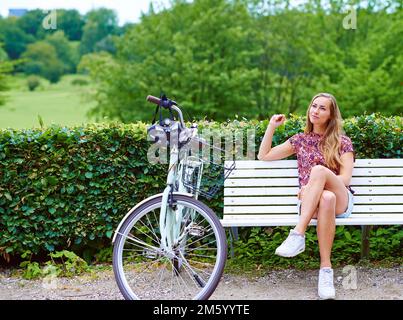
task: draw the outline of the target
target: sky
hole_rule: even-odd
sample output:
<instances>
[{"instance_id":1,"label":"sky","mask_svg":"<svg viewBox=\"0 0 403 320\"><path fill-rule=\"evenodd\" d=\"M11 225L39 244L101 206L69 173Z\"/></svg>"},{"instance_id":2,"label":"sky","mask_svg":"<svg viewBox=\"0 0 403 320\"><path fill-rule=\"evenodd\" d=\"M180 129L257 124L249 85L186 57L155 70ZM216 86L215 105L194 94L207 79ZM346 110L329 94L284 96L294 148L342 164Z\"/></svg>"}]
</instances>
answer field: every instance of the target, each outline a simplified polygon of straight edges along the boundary
<instances>
[{"instance_id":1,"label":"sky","mask_svg":"<svg viewBox=\"0 0 403 320\"><path fill-rule=\"evenodd\" d=\"M60 8L63 9L77 9L81 14L85 14L88 10L104 7L116 10L119 20L119 25L123 25L127 22L138 22L142 12L146 13L148 11L149 5L152 1L154 4L154 9L158 12L160 8L169 7L170 0L92 0L0 0L0 15L7 18L9 9L38 9L48 10Z\"/></svg>"}]
</instances>

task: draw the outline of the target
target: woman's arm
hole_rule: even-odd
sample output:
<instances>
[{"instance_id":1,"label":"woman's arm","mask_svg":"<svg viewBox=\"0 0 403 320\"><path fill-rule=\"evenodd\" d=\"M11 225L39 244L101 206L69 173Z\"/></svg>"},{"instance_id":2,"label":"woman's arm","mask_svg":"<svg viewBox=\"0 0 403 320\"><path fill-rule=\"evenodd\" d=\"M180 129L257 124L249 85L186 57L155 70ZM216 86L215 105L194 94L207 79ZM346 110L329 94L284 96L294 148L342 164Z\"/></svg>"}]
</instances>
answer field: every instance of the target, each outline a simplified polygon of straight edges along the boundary
<instances>
[{"instance_id":1,"label":"woman's arm","mask_svg":"<svg viewBox=\"0 0 403 320\"><path fill-rule=\"evenodd\" d=\"M270 120L269 124L267 128L261 144L259 150L257 158L260 160L267 160L265 161L274 160L279 160L287 157L295 153L291 144L288 140L282 144L275 147L271 148L274 132L277 127L284 123L285 119L285 115L274 115Z\"/></svg>"},{"instance_id":2,"label":"woman's arm","mask_svg":"<svg viewBox=\"0 0 403 320\"><path fill-rule=\"evenodd\" d=\"M262 155L259 151L258 158L260 160L267 161L278 160L286 158L294 154L294 151L292 146L288 139L287 141L273 148L270 148L268 152L266 153L262 153Z\"/></svg>"},{"instance_id":3,"label":"woman's arm","mask_svg":"<svg viewBox=\"0 0 403 320\"><path fill-rule=\"evenodd\" d=\"M353 152L346 152L340 157L341 161L340 173L338 176L344 184L345 186L349 186L351 181L352 173L354 166L354 157Z\"/></svg>"}]
</instances>

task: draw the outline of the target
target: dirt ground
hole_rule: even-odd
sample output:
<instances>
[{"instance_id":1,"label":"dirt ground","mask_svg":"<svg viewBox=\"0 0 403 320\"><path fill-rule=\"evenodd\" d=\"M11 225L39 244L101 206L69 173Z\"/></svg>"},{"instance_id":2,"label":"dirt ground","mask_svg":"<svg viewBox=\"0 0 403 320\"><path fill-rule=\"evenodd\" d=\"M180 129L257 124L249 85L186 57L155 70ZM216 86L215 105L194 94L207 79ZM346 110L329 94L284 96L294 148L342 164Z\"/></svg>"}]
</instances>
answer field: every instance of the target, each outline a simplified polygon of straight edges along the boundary
<instances>
[{"instance_id":1,"label":"dirt ground","mask_svg":"<svg viewBox=\"0 0 403 320\"><path fill-rule=\"evenodd\" d=\"M111 270L105 270L70 278L56 278L53 282L42 280L26 280L19 277L12 276L9 270L0 270L0 300L119 300L124 298L120 293ZM317 292L318 270L312 270L303 271L288 269L289 270L270 271L262 276L245 276L230 274L224 274L216 290L210 298L211 300L318 300ZM403 300L403 267L384 268L354 267L334 270L336 294L336 299L341 300Z\"/></svg>"}]
</instances>

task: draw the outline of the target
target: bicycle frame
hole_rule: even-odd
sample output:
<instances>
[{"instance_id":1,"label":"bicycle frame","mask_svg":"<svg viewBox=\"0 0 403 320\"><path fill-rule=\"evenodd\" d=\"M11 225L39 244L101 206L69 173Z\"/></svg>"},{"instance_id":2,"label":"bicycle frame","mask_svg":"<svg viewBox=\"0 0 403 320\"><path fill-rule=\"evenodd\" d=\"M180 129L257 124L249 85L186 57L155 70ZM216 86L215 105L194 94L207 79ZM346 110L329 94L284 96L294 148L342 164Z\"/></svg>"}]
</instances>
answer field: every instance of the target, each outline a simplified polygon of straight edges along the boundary
<instances>
[{"instance_id":1,"label":"bicycle frame","mask_svg":"<svg viewBox=\"0 0 403 320\"><path fill-rule=\"evenodd\" d=\"M162 202L160 212L160 216L161 248L163 250L170 255L175 256L171 249L179 243L177 242L183 241L185 237L180 235L180 227L184 215L182 209L174 211L170 205L169 197L174 193L191 196L197 199L197 193L193 194L188 192L181 179L182 175L183 166L180 166L179 151L178 145L173 144L170 151L168 174L166 182L166 187L162 193ZM144 200L130 210L122 220L116 229L112 242L114 244L119 229L134 210L150 199L161 195L160 193ZM180 123L183 128L186 128L181 110L175 106L171 106L179 114ZM197 135L197 129L196 128L193 135ZM195 214L191 212L192 218ZM200 184L200 180L199 178L198 184Z\"/></svg>"},{"instance_id":2,"label":"bicycle frame","mask_svg":"<svg viewBox=\"0 0 403 320\"><path fill-rule=\"evenodd\" d=\"M176 204L171 204L169 197L175 191L182 193L187 191L182 180L182 176L184 168L181 164L179 157L179 148L175 145L171 148L170 155L170 161L169 166L166 186L163 192L162 202L160 214L160 221L161 243L162 248L167 252L171 251L173 247L179 244L179 242L185 239L184 234L180 236L180 228L182 220L184 216L183 208L179 208L178 210L172 210ZM203 164L200 162L201 169L198 182L199 186ZM190 195L197 199L197 193ZM194 213L190 212L190 213L194 219ZM178 190L175 190L176 186Z\"/></svg>"}]
</instances>

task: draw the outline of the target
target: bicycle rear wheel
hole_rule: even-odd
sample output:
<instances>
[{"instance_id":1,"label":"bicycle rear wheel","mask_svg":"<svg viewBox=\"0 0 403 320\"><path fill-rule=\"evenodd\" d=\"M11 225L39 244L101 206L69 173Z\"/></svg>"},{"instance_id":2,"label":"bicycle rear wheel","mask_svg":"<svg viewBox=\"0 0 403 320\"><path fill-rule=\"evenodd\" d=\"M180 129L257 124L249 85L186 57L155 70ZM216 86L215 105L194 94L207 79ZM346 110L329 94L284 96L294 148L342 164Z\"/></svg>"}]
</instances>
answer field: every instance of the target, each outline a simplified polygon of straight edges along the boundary
<instances>
[{"instance_id":1,"label":"bicycle rear wheel","mask_svg":"<svg viewBox=\"0 0 403 320\"><path fill-rule=\"evenodd\" d=\"M179 236L166 251L161 244L161 234L159 228L160 211L162 196L151 199L140 206L129 216L117 232L113 250L113 269L118 286L125 299L169 300L190 299L208 299L216 288L222 275L227 255L227 244L224 230L219 220L211 209L200 201L185 195L173 194L173 201L176 205L175 210L169 214L176 214L180 209L183 215L179 228L180 228Z\"/></svg>"}]
</instances>

